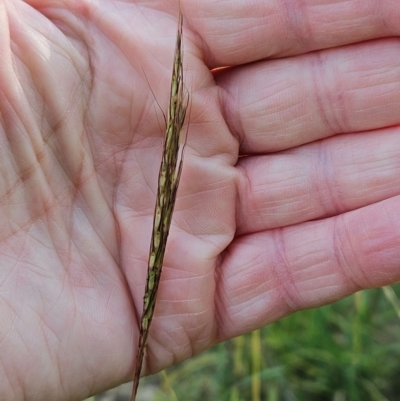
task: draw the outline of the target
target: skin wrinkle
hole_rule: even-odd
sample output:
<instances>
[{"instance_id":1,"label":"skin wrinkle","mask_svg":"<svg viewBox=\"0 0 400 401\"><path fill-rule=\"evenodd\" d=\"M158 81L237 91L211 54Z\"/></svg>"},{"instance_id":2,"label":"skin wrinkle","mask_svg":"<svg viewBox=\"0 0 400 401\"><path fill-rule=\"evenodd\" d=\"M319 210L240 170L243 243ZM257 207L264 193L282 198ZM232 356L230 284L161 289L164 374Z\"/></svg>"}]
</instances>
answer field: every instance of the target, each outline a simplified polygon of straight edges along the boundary
<instances>
[{"instance_id":1,"label":"skin wrinkle","mask_svg":"<svg viewBox=\"0 0 400 401\"><path fill-rule=\"evenodd\" d=\"M245 163L243 167L239 171L243 172L242 177L246 177L240 181L244 182L238 192L245 195L244 199L240 199L239 209L244 210L246 204L247 215L246 219L238 217L238 222L239 232L243 234L249 232L247 227L251 226L259 232L265 228L263 227L256 229L254 225L261 221L267 221L271 229L274 225L273 220L275 216L274 208L278 208L276 204L276 200L265 195L265 183L260 183L259 176L261 172L270 178L271 182L268 187L279 191L285 198L292 197L293 189L297 194L299 185L289 173L298 174L299 169L296 167L286 167L287 163L283 163L283 169L279 169L279 173L277 173L273 165L275 157L261 156L265 165L261 170L255 167L252 167L252 163ZM280 207L279 214L284 218L282 207ZM256 184L249 188L250 183L256 181ZM282 173L286 173L289 175L281 178ZM286 213L290 215L291 211L287 209ZM290 160L290 154L287 159Z\"/></svg>"},{"instance_id":2,"label":"skin wrinkle","mask_svg":"<svg viewBox=\"0 0 400 401\"><path fill-rule=\"evenodd\" d=\"M165 355L165 348L161 346L150 332L148 341L151 345L146 346L146 353L143 359L142 368L142 375L147 375L151 371L158 371L160 370L159 366L162 364L158 361L161 361L161 355L159 354ZM176 360L176 356L171 353L167 351L171 356L170 360L170 364L175 364L180 362ZM155 351L160 348L163 352Z\"/></svg>"},{"instance_id":3,"label":"skin wrinkle","mask_svg":"<svg viewBox=\"0 0 400 401\"><path fill-rule=\"evenodd\" d=\"M292 263L288 260L285 249L285 237L282 229L277 229L273 231L274 254L272 268L272 276L277 284L276 287L278 290L279 298L286 306L286 313L294 312L299 305L306 304L302 299L301 295L298 291L296 284L296 280L294 280L292 274L295 270L292 265Z\"/></svg>"},{"instance_id":4,"label":"skin wrinkle","mask_svg":"<svg viewBox=\"0 0 400 401\"><path fill-rule=\"evenodd\" d=\"M271 19L273 23L276 18L277 14L269 3L265 6L266 3L260 4L254 1L248 1L237 6L236 3L229 2L229 6L223 6L223 2L218 2L218 9L214 4L214 13L209 19L213 19L218 14L220 22L226 20L223 24L219 25L224 27L232 24L238 26L238 31L246 31L246 36L251 38L240 42L241 48L250 46L254 49L261 47L260 43L257 43L255 36L252 32L255 25L262 26L268 26ZM209 44L215 41L215 38L220 36L218 30L214 30L210 31L207 38L200 34L199 35L202 41L202 47L207 65L212 69L228 65L237 65L236 54L240 57L240 49L238 46L238 35L231 32L228 27L228 34L225 34L225 43L224 52L229 55L230 62L220 64L218 53L214 54ZM198 33L197 26L194 22L196 21L196 13L192 16L188 15L190 25L194 31ZM231 10L236 9L241 18L234 18L228 13L219 10ZM201 20L207 20L208 16L203 12ZM252 36L255 39L251 40Z\"/></svg>"},{"instance_id":5,"label":"skin wrinkle","mask_svg":"<svg viewBox=\"0 0 400 401\"><path fill-rule=\"evenodd\" d=\"M215 324L214 325L214 334L213 338L217 343L223 340L221 339L228 336L224 333L227 321L229 322L231 327L234 327L234 322L233 317L224 310L224 302L221 300L228 298L227 291L230 287L228 285L222 285L223 282L227 280L223 280L222 267L223 264L222 255L221 256L220 265L217 264L214 270L214 278L215 294L213 299L214 311L213 315ZM224 252L224 260L226 261L229 255L229 246ZM223 313L220 311L223 310Z\"/></svg>"},{"instance_id":6,"label":"skin wrinkle","mask_svg":"<svg viewBox=\"0 0 400 401\"><path fill-rule=\"evenodd\" d=\"M12 268L9 268L7 273L6 273L5 277L3 276L0 282L0 288L6 288L8 287L7 282L9 280L12 278L14 273ZM0 253L1 257L1 260L4 260L3 254L2 256ZM4 267L2 273L3 275L4 269ZM1 296L0 299L1 301ZM0 344L1 346L1 341Z\"/></svg>"},{"instance_id":7,"label":"skin wrinkle","mask_svg":"<svg viewBox=\"0 0 400 401\"><path fill-rule=\"evenodd\" d=\"M120 244L120 231L118 221L116 217L115 208L117 193L118 189L118 185L122 168L126 155L127 148L126 147L121 164L119 169L116 163L115 164L117 172L117 178L115 186L113 188L111 195L111 201L107 202L110 208L113 218L117 235L117 249L121 249ZM92 56L91 56L88 45L87 47L86 45L88 57L87 59L90 72L89 76L90 80L88 98L89 99L93 96L94 90L94 85L93 83L95 74L95 70L93 66ZM90 112L88 105L83 112L83 126L85 132L90 132L89 125L89 118L88 116ZM90 150L91 160L94 160L93 153L93 143L91 144L93 135L87 135ZM101 185L99 181L99 187L104 199L107 199L103 191ZM121 258L120 254L115 258L116 262L120 263ZM95 174L96 167L94 167L93 173ZM131 140L134 139L132 135Z\"/></svg>"},{"instance_id":8,"label":"skin wrinkle","mask_svg":"<svg viewBox=\"0 0 400 401\"><path fill-rule=\"evenodd\" d=\"M120 188L121 184L121 178L123 174L123 172L124 166L128 158L128 150L131 149L132 144L134 140L134 136L133 133L130 139L129 144L124 148L122 159L120 163L120 168L117 169L115 183L114 189L112 195L114 208L113 209L115 215L115 205L117 204L118 194L118 189ZM145 177L141 166L140 163L138 163L140 171L142 174L143 178ZM136 153L134 152L134 153L136 157Z\"/></svg>"},{"instance_id":9,"label":"skin wrinkle","mask_svg":"<svg viewBox=\"0 0 400 401\"><path fill-rule=\"evenodd\" d=\"M19 156L18 159L14 156L15 163L19 168L19 177L22 182L27 181L37 172L38 162L37 157L32 160L32 152L28 152L26 159L31 159L26 162ZM24 146L27 138L29 140L30 138L20 132L22 130L18 127L13 130L10 129L10 131L14 131L18 137L23 136L23 143L17 148L23 151ZM18 114L14 109L7 97L6 99L7 105L3 102L2 106L7 108L9 112L13 111ZM10 144L11 150L13 147L13 142L16 148L16 140L11 140L9 135L8 140ZM5 125L11 127L12 123L6 120ZM23 128L27 128L19 118L18 121L22 123ZM38 156L35 152L33 156ZM10 116L7 120L11 120Z\"/></svg>"},{"instance_id":10,"label":"skin wrinkle","mask_svg":"<svg viewBox=\"0 0 400 401\"><path fill-rule=\"evenodd\" d=\"M68 113L61 108L61 111L60 108L56 114L57 115L59 115L58 120L57 120L52 123L50 123L50 127L53 127L53 133L57 131L61 124L67 114ZM70 63L71 58L68 54L68 58L62 50L59 54L56 50L60 47L56 47L55 52L53 52L53 57L58 54L64 58ZM38 81L39 78L40 80L40 76L35 77L41 72L36 69L33 74L29 72L31 79L33 82ZM41 96L43 101L46 101L46 92L43 86L43 84L39 85L35 85L40 89ZM39 65L38 66L40 69ZM77 73L76 69L75 70ZM75 92L74 90L73 93Z\"/></svg>"},{"instance_id":11,"label":"skin wrinkle","mask_svg":"<svg viewBox=\"0 0 400 401\"><path fill-rule=\"evenodd\" d=\"M318 218L325 217L329 217L335 215L340 212L347 209L341 201L343 199L335 170L334 162L332 160L332 156L328 151L323 141L316 144L317 150L317 165L311 174L310 182L318 200L317 202L324 212L319 215ZM323 177L326 177L324 181Z\"/></svg>"},{"instance_id":12,"label":"skin wrinkle","mask_svg":"<svg viewBox=\"0 0 400 401\"><path fill-rule=\"evenodd\" d=\"M326 102L323 100L326 93L326 86L324 85L323 70L323 64L324 66L323 58L318 54L313 60L311 64L312 70L313 84L314 94L320 115L327 128L328 134L329 136L341 132L336 124L336 119L328 117L329 114L325 106L327 104L331 104L330 102Z\"/></svg>"},{"instance_id":13,"label":"skin wrinkle","mask_svg":"<svg viewBox=\"0 0 400 401\"><path fill-rule=\"evenodd\" d=\"M256 202L253 195L252 197L253 192L251 189L251 181L247 172L247 169L240 168L240 164L237 169L239 177L239 173L241 178L242 179L238 179L237 190L237 195L236 220L237 224L236 231L241 231L241 222L245 221L243 211L246 209L240 204L243 204L243 200L241 194L247 194L246 203L249 210L256 210L255 206L251 206L256 204Z\"/></svg>"},{"instance_id":14,"label":"skin wrinkle","mask_svg":"<svg viewBox=\"0 0 400 401\"><path fill-rule=\"evenodd\" d=\"M13 65L15 78L20 77L20 80L24 79L24 77L29 77L26 85L21 85L21 91L24 96L24 99L29 99L29 96L35 98L34 102L30 102L36 106L31 109L33 116L33 120L36 114L42 123L42 126L44 122L45 110L45 106L43 102L43 96L40 92L41 85L35 85L36 93L28 87L28 82L34 82L32 74L28 67L19 55L14 53L14 61ZM50 136L49 134L46 138L44 133L42 133L43 139L43 144L46 144ZM38 111L37 108L43 103L42 107Z\"/></svg>"},{"instance_id":15,"label":"skin wrinkle","mask_svg":"<svg viewBox=\"0 0 400 401\"><path fill-rule=\"evenodd\" d=\"M82 150L78 168L75 173L75 177L71 178L74 189L71 200L71 205L78 204L78 196L81 196L84 202L88 207L90 204L90 200L84 195L87 191L86 187L90 186L92 189L94 185L90 185L94 179L97 193L102 193L101 187L97 181L97 178L95 170L90 168L87 173L85 173L85 169L84 164L89 165L84 160L88 158L85 150ZM74 225L76 224L76 220L73 218L74 208L79 206L72 206L70 209L70 217L66 220L70 222L68 229L69 234L70 233L74 232ZM101 236L99 238L105 246L108 249L108 245ZM109 248L110 252L116 262L120 258L113 254ZM92 226L95 228L94 222L89 216L88 220L91 221ZM84 174L89 174L85 179ZM107 217L102 217L103 221ZM115 222L115 216L114 218L114 224ZM89 163L90 165L93 163Z\"/></svg>"},{"instance_id":16,"label":"skin wrinkle","mask_svg":"<svg viewBox=\"0 0 400 401\"><path fill-rule=\"evenodd\" d=\"M380 267L387 267L384 265L390 265L393 263L393 259L397 262L398 258L397 255L389 256L394 249L398 249L399 237L397 234L398 228L394 225L399 221L397 208L389 214L386 208L387 202L385 200L382 212L377 217L375 210L373 210L375 219L371 217L371 223L375 223L373 226L373 231L369 230L369 231L365 229L366 221L362 222L363 233L366 238L365 243L368 250L367 258L371 257L382 259L382 256L386 256L387 260L386 263L382 262ZM381 277L381 270L373 270L369 276L368 285L372 285L373 281L376 276ZM388 227L394 227L395 229L393 233ZM377 230L378 234L374 239L375 231ZM395 198L398 202L399 198L398 194ZM376 209L376 205L374 205L374 209ZM367 276L366 272L364 275Z\"/></svg>"},{"instance_id":17,"label":"skin wrinkle","mask_svg":"<svg viewBox=\"0 0 400 401\"><path fill-rule=\"evenodd\" d=\"M89 104L88 102L83 112L83 129L85 133L87 133L87 138L91 159L94 163L94 148L92 141L92 135L90 135L89 122ZM121 249L120 244L120 233L119 228L118 221L116 217L114 208L115 202L116 193L118 186L116 184L111 194L111 201L107 202L109 208L112 215L113 221L115 226L116 236L117 249ZM92 58L89 50L89 46L83 41L81 42L86 45L85 48L88 56L87 61L90 73L89 75L88 92L88 99L92 99L94 88L94 80L95 70L93 64ZM103 199L107 201L107 196L105 196L102 186L100 182L98 182L98 185L102 194ZM119 264L121 260L121 256L119 252L115 257L115 261ZM96 172L96 165L94 164L93 171L95 175ZM83 79L82 82L86 82ZM101 241L105 244L103 240Z\"/></svg>"},{"instance_id":18,"label":"skin wrinkle","mask_svg":"<svg viewBox=\"0 0 400 401\"><path fill-rule=\"evenodd\" d=\"M355 277L351 274L351 270L350 268L353 264L348 261L346 255L345 248L342 244L345 239L344 237L347 237L347 242L348 246L346 248L350 248L350 242L347 236L347 230L345 229L339 233L339 223L340 221L344 222L344 217L339 216L333 220L332 230L332 234L333 254L335 257L336 263L338 267L337 271L338 270L343 278L343 281L351 284L346 286L353 289L355 293L363 288L363 287L355 281ZM361 269L358 269L359 272L362 272Z\"/></svg>"},{"instance_id":19,"label":"skin wrinkle","mask_svg":"<svg viewBox=\"0 0 400 401\"><path fill-rule=\"evenodd\" d=\"M58 259L65 273L70 273L71 271L70 266L72 262L71 258L73 241L70 239L65 240L65 235L61 234L61 238L57 231L66 231L67 233L71 233L71 231L67 231L70 229L70 225L61 218L61 220L58 216L52 217L47 212L46 216L49 229L49 238L53 245L58 257ZM54 226L59 226L59 230L54 231ZM56 242L60 242L63 244L62 247L58 246ZM65 243L67 245L65 248Z\"/></svg>"},{"instance_id":20,"label":"skin wrinkle","mask_svg":"<svg viewBox=\"0 0 400 401\"><path fill-rule=\"evenodd\" d=\"M112 29L114 26L118 28L119 24L112 25L111 22L114 18L121 19L121 15L117 14L99 14L99 22L103 29L102 33L107 39L110 44L117 45L118 49L127 59L127 60L133 67L137 71L144 71L142 60L135 58L129 57L126 49L128 49L130 54L136 54L133 51L132 46L136 48L138 44L152 49L151 43L143 43L144 40L152 40L152 34L138 36L136 30L132 28L130 29L129 33L135 35L134 39L127 37L126 44L122 40L118 29ZM145 64L147 70L147 65L152 66L154 63L154 56L151 56L153 60L153 64L147 60ZM170 70L169 64L164 64L163 68ZM143 25L148 29L148 25L144 24ZM114 36L118 34L118 39ZM166 51L163 47L161 51Z\"/></svg>"},{"instance_id":21,"label":"skin wrinkle","mask_svg":"<svg viewBox=\"0 0 400 401\"><path fill-rule=\"evenodd\" d=\"M286 16L286 20L289 32L290 32L292 39L299 43L301 47L306 47L311 45L315 45L312 40L313 36L314 37L312 29L308 19L307 6L305 0L279 0L283 6L284 12Z\"/></svg>"},{"instance_id":22,"label":"skin wrinkle","mask_svg":"<svg viewBox=\"0 0 400 401\"><path fill-rule=\"evenodd\" d=\"M259 265L265 265L265 259L264 254L260 255L255 258L254 255L247 260L245 264L241 265L240 271L234 273L227 277L224 271L222 271L222 266L226 270L229 264L234 257L234 253L231 246L224 251L224 257L221 263L225 263L216 271L216 275L215 320L216 324L215 331L215 338L218 343L233 335L238 335L236 314L242 314L238 307L247 301L249 297L248 291L243 291L248 288L249 290L255 285L245 280L252 278L254 274L253 270L257 271ZM240 284L240 288L241 298L238 293L238 285L233 285L235 277L241 275ZM232 306L225 305L226 299L234 298L234 302ZM220 312L221 308L226 308L228 313L224 309L224 313ZM242 237L243 241L251 237ZM244 271L248 271L247 275L243 275ZM246 326L245 330L251 329ZM262 282L262 280L258 280L257 283ZM244 297L244 301L240 299ZM232 312L233 309L237 312Z\"/></svg>"},{"instance_id":23,"label":"skin wrinkle","mask_svg":"<svg viewBox=\"0 0 400 401\"><path fill-rule=\"evenodd\" d=\"M393 232L396 232L396 228L395 221L391 215L390 215L386 209L385 208L383 212L386 219L390 224Z\"/></svg>"},{"instance_id":24,"label":"skin wrinkle","mask_svg":"<svg viewBox=\"0 0 400 401\"><path fill-rule=\"evenodd\" d=\"M236 95L234 96L228 91L226 86L218 86L218 97L220 100L218 103L222 105L221 109L221 113L230 133L236 141L238 146L238 156L240 155L240 151L245 145L245 140L246 136L243 135L244 131L240 118L235 118L235 116L240 116L240 106L237 102L232 107L232 103L231 99L241 99L238 86L235 87ZM223 75L225 77L222 79L229 81L230 72L235 71L234 68L226 70L225 68L222 72L214 71L214 78L217 84L219 75Z\"/></svg>"},{"instance_id":25,"label":"skin wrinkle","mask_svg":"<svg viewBox=\"0 0 400 401\"><path fill-rule=\"evenodd\" d=\"M213 84L209 82L206 88L198 90L193 89L191 108L197 107L203 112L194 114L190 121L190 130L186 147L186 153L188 156L185 161L187 165L187 159L195 160L196 156L200 161L203 159L212 160L217 159L221 167L230 167L236 165L238 154L238 147L235 139L227 128L226 122L221 116L221 108L217 101L220 97L219 92L216 87L211 89L208 86ZM197 122L203 118L202 124ZM216 103L216 107L211 106Z\"/></svg>"},{"instance_id":26,"label":"skin wrinkle","mask_svg":"<svg viewBox=\"0 0 400 401\"><path fill-rule=\"evenodd\" d=\"M7 199L10 199L16 195L16 192L22 184L21 180L17 178L15 178L15 182L9 185L7 185L7 189L4 194L3 193L0 197L0 203L3 204L5 203ZM7 237L3 238L0 235L0 241L7 239ZM6 206L2 206L4 207L8 206L7 204ZM10 235L13 234L12 232ZM6 181L8 180L3 180Z\"/></svg>"},{"instance_id":27,"label":"skin wrinkle","mask_svg":"<svg viewBox=\"0 0 400 401\"><path fill-rule=\"evenodd\" d=\"M188 356L196 354L196 352L194 346L194 342L189 340L191 339L186 330L181 326L179 329L179 334L182 336L181 332L185 333L185 334L184 342L185 346L181 353L187 357L182 357L186 359ZM170 356L173 361L172 363L176 363L179 362L175 360L175 355L176 355L173 351L174 348L178 350L181 345L180 342L177 342L176 337L176 332L167 331L166 335L167 335L169 340L171 343L171 351L166 351L165 348L160 345L160 348L162 348L164 353L167 352ZM179 323L179 318L178 320L178 325ZM174 337L175 334L175 339Z\"/></svg>"},{"instance_id":28,"label":"skin wrinkle","mask_svg":"<svg viewBox=\"0 0 400 401\"><path fill-rule=\"evenodd\" d=\"M56 333L52 330L50 326L46 325L46 322L44 322L40 315L40 314L35 311L39 319L39 321L43 322L45 326L41 327L37 329L42 332L43 343L47 349L47 353L50 357L55 366L57 366L56 373L58 376L58 382L63 392L65 392L66 388L64 386L62 378L62 367L60 366L60 362L58 358L57 352L52 352L52 348L49 341L47 332L44 330L46 326L51 332L52 332L57 339L59 345L61 342L59 338L58 339Z\"/></svg>"},{"instance_id":29,"label":"skin wrinkle","mask_svg":"<svg viewBox=\"0 0 400 401\"><path fill-rule=\"evenodd\" d=\"M14 389L14 384L10 377L12 373L8 371L5 366L1 359L0 360L0 373L3 378L5 378L6 382L6 386L8 382L8 386L5 387L5 389L10 389L12 393L13 394L9 395L7 399L19 399L17 390ZM4 394L3 395L7 396L8 393ZM18 389L21 391L21 388Z\"/></svg>"}]
</instances>

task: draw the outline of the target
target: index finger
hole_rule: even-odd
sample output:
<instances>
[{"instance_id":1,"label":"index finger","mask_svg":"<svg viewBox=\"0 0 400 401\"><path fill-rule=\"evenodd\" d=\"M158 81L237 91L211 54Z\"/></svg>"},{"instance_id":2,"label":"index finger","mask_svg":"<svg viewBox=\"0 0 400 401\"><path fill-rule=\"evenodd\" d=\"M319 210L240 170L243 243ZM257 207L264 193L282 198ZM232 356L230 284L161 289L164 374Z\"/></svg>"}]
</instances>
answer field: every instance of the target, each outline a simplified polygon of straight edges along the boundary
<instances>
[{"instance_id":1,"label":"index finger","mask_svg":"<svg viewBox=\"0 0 400 401\"><path fill-rule=\"evenodd\" d=\"M400 35L400 4L399 0L350 0L346 1L330 0L255 0L249 1L233 0L228 2L221 0L203 0L199 2L187 1L183 8L186 20L191 29L197 34L201 41L205 60L210 68L243 64L270 57L282 57L379 38Z\"/></svg>"}]
</instances>

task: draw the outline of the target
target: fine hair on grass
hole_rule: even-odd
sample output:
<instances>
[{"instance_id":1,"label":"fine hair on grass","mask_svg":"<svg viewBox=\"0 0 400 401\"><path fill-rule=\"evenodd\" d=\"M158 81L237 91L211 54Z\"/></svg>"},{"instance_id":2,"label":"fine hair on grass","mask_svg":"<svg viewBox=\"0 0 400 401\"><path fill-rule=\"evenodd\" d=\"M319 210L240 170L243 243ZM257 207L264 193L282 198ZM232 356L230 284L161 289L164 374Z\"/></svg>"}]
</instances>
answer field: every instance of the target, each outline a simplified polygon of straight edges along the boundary
<instances>
[{"instance_id":1,"label":"fine hair on grass","mask_svg":"<svg viewBox=\"0 0 400 401\"><path fill-rule=\"evenodd\" d=\"M158 179L158 184L148 265L148 271L145 292L143 300L143 310L140 325L140 332L133 383L133 387L131 401L135 401L141 373L142 367L150 326L154 312L158 287L160 281L164 256L170 227L183 164L183 155L185 144L180 144L187 110L189 103L189 95L183 81L183 58L182 35L183 18L180 10L179 12L178 27L172 74L169 105L166 125L166 131L161 164Z\"/></svg>"}]
</instances>

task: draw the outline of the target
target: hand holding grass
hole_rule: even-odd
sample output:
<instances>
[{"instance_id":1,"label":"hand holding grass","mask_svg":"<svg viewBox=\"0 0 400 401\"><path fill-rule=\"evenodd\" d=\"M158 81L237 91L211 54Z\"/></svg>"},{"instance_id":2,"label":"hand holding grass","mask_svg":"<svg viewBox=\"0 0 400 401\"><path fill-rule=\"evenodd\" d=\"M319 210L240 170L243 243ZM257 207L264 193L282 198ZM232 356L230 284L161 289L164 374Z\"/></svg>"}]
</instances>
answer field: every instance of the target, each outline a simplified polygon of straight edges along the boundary
<instances>
[{"instance_id":1,"label":"hand holding grass","mask_svg":"<svg viewBox=\"0 0 400 401\"><path fill-rule=\"evenodd\" d=\"M183 171L148 348L145 370L149 374L190 356L228 338L264 325L296 310L322 305L361 289L397 282L400 278L400 172L400 112L400 58L398 44L400 5L389 0L378 3L372 1L323 4L293 2L289 9L282 9L284 2L232 2L230 7L217 1L183 2L186 70L192 98L190 132ZM78 399L131 378L134 367L154 205L163 134L145 74L162 108L167 104L177 16L177 2L163 2L159 9L149 8L149 3L29 0L0 2L0 29L2 64L0 72L1 170L0 369L1 397L8 400ZM211 73L209 69L228 65L234 68Z\"/></svg>"}]
</instances>

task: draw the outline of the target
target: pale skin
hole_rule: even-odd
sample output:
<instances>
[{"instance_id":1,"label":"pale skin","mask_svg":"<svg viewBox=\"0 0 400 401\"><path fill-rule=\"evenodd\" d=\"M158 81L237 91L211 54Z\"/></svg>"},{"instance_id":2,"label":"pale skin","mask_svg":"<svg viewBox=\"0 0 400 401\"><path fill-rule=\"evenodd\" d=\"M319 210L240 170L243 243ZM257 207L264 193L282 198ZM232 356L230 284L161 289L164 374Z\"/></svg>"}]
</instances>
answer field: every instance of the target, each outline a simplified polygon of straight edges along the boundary
<instances>
[{"instance_id":1,"label":"pale skin","mask_svg":"<svg viewBox=\"0 0 400 401\"><path fill-rule=\"evenodd\" d=\"M400 280L400 86L400 3L396 0L328 0L181 1L184 24L186 79L191 92L190 129L182 177L149 341L145 373L150 374L207 349L218 342L262 326L300 309L321 306L363 289L395 283ZM162 108L166 111L178 13L176 1L0 0L0 256L0 400L78 400L131 379L134 367L156 188L163 136L162 117L149 86ZM234 68L211 73L210 69L228 65Z\"/></svg>"}]
</instances>

